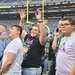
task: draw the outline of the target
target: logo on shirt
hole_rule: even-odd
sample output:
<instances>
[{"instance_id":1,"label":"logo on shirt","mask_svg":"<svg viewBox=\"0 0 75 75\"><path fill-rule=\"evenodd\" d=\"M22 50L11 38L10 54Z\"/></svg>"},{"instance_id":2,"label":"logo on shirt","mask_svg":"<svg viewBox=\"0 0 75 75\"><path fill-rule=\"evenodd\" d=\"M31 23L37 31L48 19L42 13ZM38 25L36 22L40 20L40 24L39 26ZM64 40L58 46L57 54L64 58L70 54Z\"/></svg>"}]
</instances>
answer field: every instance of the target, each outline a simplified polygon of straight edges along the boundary
<instances>
[{"instance_id":1,"label":"logo on shirt","mask_svg":"<svg viewBox=\"0 0 75 75\"><path fill-rule=\"evenodd\" d=\"M29 55L27 54L29 50L31 45L33 42L33 40L31 40L27 38L27 39L24 44L24 48L23 46L24 50L24 60L26 60L26 57Z\"/></svg>"},{"instance_id":2,"label":"logo on shirt","mask_svg":"<svg viewBox=\"0 0 75 75\"><path fill-rule=\"evenodd\" d=\"M61 51L65 51L65 42L61 47L60 49Z\"/></svg>"}]
</instances>

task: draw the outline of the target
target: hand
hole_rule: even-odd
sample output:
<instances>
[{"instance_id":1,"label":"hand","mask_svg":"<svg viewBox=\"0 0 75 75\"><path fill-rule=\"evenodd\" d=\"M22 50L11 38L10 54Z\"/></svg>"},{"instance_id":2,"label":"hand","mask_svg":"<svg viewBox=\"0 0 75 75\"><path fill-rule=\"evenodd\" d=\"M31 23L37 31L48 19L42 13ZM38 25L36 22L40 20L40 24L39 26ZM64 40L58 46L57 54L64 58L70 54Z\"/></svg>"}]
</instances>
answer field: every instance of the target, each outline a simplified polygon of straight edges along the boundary
<instances>
[{"instance_id":1,"label":"hand","mask_svg":"<svg viewBox=\"0 0 75 75\"><path fill-rule=\"evenodd\" d=\"M48 20L44 20L43 23L43 25L46 25L48 22Z\"/></svg>"},{"instance_id":2,"label":"hand","mask_svg":"<svg viewBox=\"0 0 75 75\"><path fill-rule=\"evenodd\" d=\"M21 10L23 9L19 10L19 14L21 19L27 18L26 17L26 15L25 10Z\"/></svg>"},{"instance_id":3,"label":"hand","mask_svg":"<svg viewBox=\"0 0 75 75\"><path fill-rule=\"evenodd\" d=\"M35 13L36 19L39 20L41 19L41 12L38 8L37 10L37 13Z\"/></svg>"},{"instance_id":4,"label":"hand","mask_svg":"<svg viewBox=\"0 0 75 75\"><path fill-rule=\"evenodd\" d=\"M54 30L54 37L55 35L58 39L61 35L61 33L60 32L56 32L56 30Z\"/></svg>"}]
</instances>

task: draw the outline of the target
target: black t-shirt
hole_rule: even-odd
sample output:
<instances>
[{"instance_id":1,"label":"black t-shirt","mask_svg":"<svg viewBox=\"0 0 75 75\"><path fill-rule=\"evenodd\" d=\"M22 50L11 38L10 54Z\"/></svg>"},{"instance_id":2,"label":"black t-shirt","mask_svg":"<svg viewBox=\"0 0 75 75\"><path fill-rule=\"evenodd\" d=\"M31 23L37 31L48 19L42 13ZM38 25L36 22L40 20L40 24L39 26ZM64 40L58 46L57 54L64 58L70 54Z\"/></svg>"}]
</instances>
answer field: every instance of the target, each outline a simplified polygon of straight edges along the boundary
<instances>
[{"instance_id":1,"label":"black t-shirt","mask_svg":"<svg viewBox=\"0 0 75 75\"><path fill-rule=\"evenodd\" d=\"M26 57L23 62L22 65L23 68L28 68L32 67L37 68L41 66L41 57L44 46L41 45L39 41L39 38L33 38L29 35L27 34L24 40L25 40L25 44L28 48L28 51L25 56L26 56Z\"/></svg>"}]
</instances>

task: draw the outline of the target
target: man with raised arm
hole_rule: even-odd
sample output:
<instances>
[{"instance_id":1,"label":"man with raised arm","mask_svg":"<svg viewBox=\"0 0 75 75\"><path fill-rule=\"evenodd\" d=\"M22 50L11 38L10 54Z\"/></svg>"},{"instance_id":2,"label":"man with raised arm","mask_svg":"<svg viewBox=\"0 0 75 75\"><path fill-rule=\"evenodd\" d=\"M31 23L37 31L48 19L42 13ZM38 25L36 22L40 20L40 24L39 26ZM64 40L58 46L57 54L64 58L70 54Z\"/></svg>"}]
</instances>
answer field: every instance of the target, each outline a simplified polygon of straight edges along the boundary
<instances>
[{"instance_id":1,"label":"man with raised arm","mask_svg":"<svg viewBox=\"0 0 75 75\"><path fill-rule=\"evenodd\" d=\"M24 39L24 47L26 52L24 56L24 59L22 65L23 71L23 75L40 75L41 73L41 57L43 49L46 43L46 30L44 25L48 22L46 20L40 23L33 26L29 34L27 34L27 33L24 29L24 20L26 16L26 13L25 15L23 11L20 11L19 15L20 14L21 21L20 19L20 24L23 30L22 31L22 36Z\"/></svg>"}]
</instances>

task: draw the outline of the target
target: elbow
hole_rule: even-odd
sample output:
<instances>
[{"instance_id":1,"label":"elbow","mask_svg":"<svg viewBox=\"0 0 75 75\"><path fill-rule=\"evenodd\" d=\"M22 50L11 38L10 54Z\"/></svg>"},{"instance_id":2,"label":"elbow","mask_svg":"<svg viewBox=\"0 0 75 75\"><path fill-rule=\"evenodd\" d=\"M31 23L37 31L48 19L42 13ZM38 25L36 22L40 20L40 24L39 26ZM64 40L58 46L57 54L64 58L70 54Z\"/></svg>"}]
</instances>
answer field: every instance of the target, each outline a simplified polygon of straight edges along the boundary
<instances>
[{"instance_id":1,"label":"elbow","mask_svg":"<svg viewBox=\"0 0 75 75\"><path fill-rule=\"evenodd\" d=\"M44 46L46 43L46 38L47 37L43 36L41 37L40 38L40 44Z\"/></svg>"},{"instance_id":2,"label":"elbow","mask_svg":"<svg viewBox=\"0 0 75 75\"><path fill-rule=\"evenodd\" d=\"M46 44L46 40L44 40L40 42L41 44L41 45L45 46Z\"/></svg>"},{"instance_id":3,"label":"elbow","mask_svg":"<svg viewBox=\"0 0 75 75\"><path fill-rule=\"evenodd\" d=\"M9 66L13 63L11 61L7 61L6 65L7 63L7 66Z\"/></svg>"},{"instance_id":4,"label":"elbow","mask_svg":"<svg viewBox=\"0 0 75 75\"><path fill-rule=\"evenodd\" d=\"M53 46L52 45L52 50L56 51L55 50L57 49Z\"/></svg>"}]
</instances>

